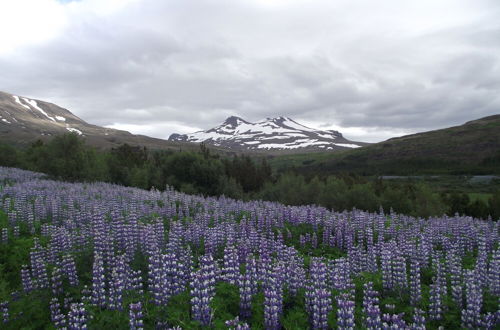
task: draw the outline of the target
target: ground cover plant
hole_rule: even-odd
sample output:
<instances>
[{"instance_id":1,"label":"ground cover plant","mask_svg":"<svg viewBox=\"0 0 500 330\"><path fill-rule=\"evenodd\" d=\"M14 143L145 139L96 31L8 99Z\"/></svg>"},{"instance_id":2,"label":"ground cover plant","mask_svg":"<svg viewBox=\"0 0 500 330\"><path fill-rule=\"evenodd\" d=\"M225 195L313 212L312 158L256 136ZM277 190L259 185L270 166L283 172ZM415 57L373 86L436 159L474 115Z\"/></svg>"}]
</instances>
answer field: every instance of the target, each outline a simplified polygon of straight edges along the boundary
<instances>
[{"instance_id":1,"label":"ground cover plant","mask_svg":"<svg viewBox=\"0 0 500 330\"><path fill-rule=\"evenodd\" d=\"M315 204L339 211L355 208L375 212L382 208L388 214L392 208L395 212L420 217L460 214L485 219L490 216L495 220L500 219L500 181L493 175L482 177L491 179L483 182L480 177L444 175L426 177L418 174L423 172L413 170L412 176L386 176L391 172L387 166L376 175L366 175L356 171L354 166L348 166L348 170L340 172L316 168L309 172L307 163L297 166L295 159L304 162L315 161L320 154L313 153L302 155L270 158L246 155L231 155L215 152L201 143L198 151L151 150L125 144L110 150L99 150L86 144L86 140L74 133L55 136L47 142L38 141L25 148L17 148L0 142L0 165L45 173L51 179L73 182L105 182L144 189L157 188L161 190L167 185L188 194L202 194L206 196L218 196L222 195L241 200L268 200L290 205L300 205ZM373 168L361 161L367 168ZM292 167L282 165L291 163Z\"/></svg>"},{"instance_id":2,"label":"ground cover plant","mask_svg":"<svg viewBox=\"0 0 500 330\"><path fill-rule=\"evenodd\" d=\"M496 221L454 216L417 218L399 214L356 210L337 212L318 206L287 206L276 202L254 201L245 202L224 197L206 197L181 193L170 189L161 192L101 183L68 183L46 180L41 174L9 168L0 168L0 316L3 329L170 329L329 329L423 329L496 328L499 320L500 274L499 226Z\"/></svg>"}]
</instances>

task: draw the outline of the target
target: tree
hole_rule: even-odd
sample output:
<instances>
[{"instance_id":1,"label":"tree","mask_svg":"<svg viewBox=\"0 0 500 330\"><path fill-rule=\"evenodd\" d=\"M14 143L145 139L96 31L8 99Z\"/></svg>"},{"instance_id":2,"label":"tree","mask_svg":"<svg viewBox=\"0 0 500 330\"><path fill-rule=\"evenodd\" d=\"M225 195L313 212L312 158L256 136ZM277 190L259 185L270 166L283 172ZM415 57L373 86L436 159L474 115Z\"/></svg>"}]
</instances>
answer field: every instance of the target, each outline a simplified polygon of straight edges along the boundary
<instances>
[{"instance_id":1,"label":"tree","mask_svg":"<svg viewBox=\"0 0 500 330\"><path fill-rule=\"evenodd\" d=\"M489 206L489 212L493 219L498 220L500 219L500 191L498 191L492 196L491 196L488 202Z\"/></svg>"},{"instance_id":2,"label":"tree","mask_svg":"<svg viewBox=\"0 0 500 330\"><path fill-rule=\"evenodd\" d=\"M40 142L33 144L28 157L32 163L35 170L46 173L54 177L69 181L82 180L92 178L92 169L95 164L94 154L85 147L83 139L79 137L76 133L68 133L53 138L47 145Z\"/></svg>"}]
</instances>

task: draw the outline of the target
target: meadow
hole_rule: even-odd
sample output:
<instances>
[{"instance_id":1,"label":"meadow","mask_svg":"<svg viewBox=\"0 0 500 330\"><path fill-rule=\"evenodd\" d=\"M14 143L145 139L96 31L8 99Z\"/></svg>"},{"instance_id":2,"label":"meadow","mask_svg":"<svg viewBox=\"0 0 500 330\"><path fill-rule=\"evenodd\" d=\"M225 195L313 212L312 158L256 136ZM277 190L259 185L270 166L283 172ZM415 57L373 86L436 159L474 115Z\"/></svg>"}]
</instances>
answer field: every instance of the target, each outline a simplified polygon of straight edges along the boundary
<instances>
[{"instance_id":1,"label":"meadow","mask_svg":"<svg viewBox=\"0 0 500 330\"><path fill-rule=\"evenodd\" d=\"M462 216L415 217L389 212L368 212L356 209L340 212L313 205L293 206L259 200L244 201L223 197L207 197L182 193L168 187L165 191L147 190L104 183L70 183L48 180L42 174L0 166L0 321L3 329L350 329L496 329L500 320L500 273L499 222Z\"/></svg>"}]
</instances>

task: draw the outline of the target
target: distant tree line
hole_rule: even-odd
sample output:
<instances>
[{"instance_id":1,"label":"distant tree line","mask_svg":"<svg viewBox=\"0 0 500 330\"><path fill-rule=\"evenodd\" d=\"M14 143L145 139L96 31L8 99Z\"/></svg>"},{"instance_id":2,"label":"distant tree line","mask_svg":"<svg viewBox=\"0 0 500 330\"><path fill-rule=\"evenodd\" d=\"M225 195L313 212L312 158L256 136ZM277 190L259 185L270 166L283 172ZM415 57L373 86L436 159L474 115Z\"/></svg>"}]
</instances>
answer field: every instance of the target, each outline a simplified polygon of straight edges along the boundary
<instances>
[{"instance_id":1,"label":"distant tree line","mask_svg":"<svg viewBox=\"0 0 500 330\"><path fill-rule=\"evenodd\" d=\"M385 213L393 212L410 215L424 217L446 214L452 216L456 214L465 215L486 219L490 216L494 219L500 219L500 192L496 192L488 201L477 199L472 201L466 193L437 193L428 185L424 183L406 183L390 182L379 179L371 180L355 175L345 175L331 176L321 179L316 176L309 180L299 174L287 173L279 176L276 182L269 182L255 195L259 198L266 200L278 201L289 205L314 204L337 210L342 210L355 208L375 212L382 208Z\"/></svg>"},{"instance_id":2,"label":"distant tree line","mask_svg":"<svg viewBox=\"0 0 500 330\"><path fill-rule=\"evenodd\" d=\"M403 183L390 183L380 180L369 180L362 176L345 174L334 176L306 176L295 173L274 173L265 158L257 159L246 156L222 156L212 152L202 144L199 152L185 151L168 151L150 150L125 144L113 149L104 151L87 146L83 138L71 133L55 137L47 143L38 141L23 149L18 149L6 144L0 144L0 165L27 169L48 174L51 178L69 181L102 181L148 189L155 188L161 190L169 186L187 193L217 196L222 195L240 199L261 199L280 202L291 205L312 204L321 205L338 211L355 208L376 212L382 208L387 213L393 211L399 213L425 217L446 213L450 215L458 214L484 218L490 216L496 219L500 218L500 191L493 195L488 201L478 200L471 201L467 194L437 194L426 184Z\"/></svg>"}]
</instances>

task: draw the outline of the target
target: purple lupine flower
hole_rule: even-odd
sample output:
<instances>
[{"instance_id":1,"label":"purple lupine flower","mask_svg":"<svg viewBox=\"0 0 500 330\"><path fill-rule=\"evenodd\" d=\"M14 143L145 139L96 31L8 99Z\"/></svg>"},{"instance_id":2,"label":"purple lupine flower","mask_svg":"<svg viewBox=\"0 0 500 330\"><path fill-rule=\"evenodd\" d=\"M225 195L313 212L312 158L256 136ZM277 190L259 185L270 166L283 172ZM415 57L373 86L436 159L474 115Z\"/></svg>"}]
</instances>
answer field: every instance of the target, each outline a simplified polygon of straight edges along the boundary
<instances>
[{"instance_id":1,"label":"purple lupine flower","mask_svg":"<svg viewBox=\"0 0 500 330\"><path fill-rule=\"evenodd\" d=\"M4 301L0 302L0 312L2 315L2 319L3 323L8 323L9 319L9 314L8 301Z\"/></svg>"},{"instance_id":2,"label":"purple lupine flower","mask_svg":"<svg viewBox=\"0 0 500 330\"><path fill-rule=\"evenodd\" d=\"M442 298L441 291L440 287L438 283L432 283L431 285L430 283L429 302L429 318L432 320L440 320L442 317L443 310L442 309ZM436 281L435 279L434 282Z\"/></svg>"},{"instance_id":3,"label":"purple lupine flower","mask_svg":"<svg viewBox=\"0 0 500 330\"><path fill-rule=\"evenodd\" d=\"M149 268L149 282L150 290L152 291L155 304L160 305L166 305L170 297L183 291L186 288L184 287L186 276L184 276L184 265L180 263L176 255L172 253L168 253L164 254L156 254L150 257Z\"/></svg>"},{"instance_id":4,"label":"purple lupine flower","mask_svg":"<svg viewBox=\"0 0 500 330\"><path fill-rule=\"evenodd\" d=\"M82 302L89 303L91 302L92 290L86 285L84 285L81 291L82 299L81 297Z\"/></svg>"},{"instance_id":5,"label":"purple lupine flower","mask_svg":"<svg viewBox=\"0 0 500 330\"><path fill-rule=\"evenodd\" d=\"M452 252L447 253L448 271L450 275L451 292L452 298L456 305L461 309L463 305L463 297L462 274L462 269L460 256Z\"/></svg>"},{"instance_id":6,"label":"purple lupine flower","mask_svg":"<svg viewBox=\"0 0 500 330\"><path fill-rule=\"evenodd\" d=\"M488 254L487 250L485 234L481 233L478 237L478 247L477 251L476 264L474 269L475 271L475 275L477 283L480 288L486 287L488 283L487 276L487 264Z\"/></svg>"},{"instance_id":7,"label":"purple lupine flower","mask_svg":"<svg viewBox=\"0 0 500 330\"><path fill-rule=\"evenodd\" d=\"M32 272L34 283L38 289L44 289L49 287L49 283L46 266L44 258L44 253L41 246L39 244L38 239L35 238L35 245L30 252L30 256Z\"/></svg>"},{"instance_id":8,"label":"purple lupine flower","mask_svg":"<svg viewBox=\"0 0 500 330\"><path fill-rule=\"evenodd\" d=\"M382 326L381 313L380 309L378 305L370 305L364 310L365 314L365 324L367 329L372 330L376 330L381 329Z\"/></svg>"},{"instance_id":9,"label":"purple lupine flower","mask_svg":"<svg viewBox=\"0 0 500 330\"><path fill-rule=\"evenodd\" d=\"M315 294L313 298L311 303L312 319L312 329L328 329L328 315L332 309L332 304L331 293L325 289L319 288L315 290Z\"/></svg>"},{"instance_id":10,"label":"purple lupine flower","mask_svg":"<svg viewBox=\"0 0 500 330\"><path fill-rule=\"evenodd\" d=\"M157 305L163 305L166 297L165 287L164 283L166 279L162 275L160 260L160 255L154 255L149 257L148 270L148 278L149 290L153 297L153 302Z\"/></svg>"},{"instance_id":11,"label":"purple lupine flower","mask_svg":"<svg viewBox=\"0 0 500 330\"><path fill-rule=\"evenodd\" d=\"M303 265L303 259L298 257L293 257L288 269L288 279L287 283L289 292L292 296L296 295L299 289L304 287L304 285L306 282L306 272Z\"/></svg>"},{"instance_id":12,"label":"purple lupine flower","mask_svg":"<svg viewBox=\"0 0 500 330\"><path fill-rule=\"evenodd\" d=\"M86 330L87 328L87 315L83 303L72 303L68 314L68 329L71 330Z\"/></svg>"},{"instance_id":13,"label":"purple lupine flower","mask_svg":"<svg viewBox=\"0 0 500 330\"><path fill-rule=\"evenodd\" d=\"M237 318L231 320L225 321L225 325L229 328L227 329L236 330L250 330L250 326L246 323L242 322L240 322L239 317L235 317Z\"/></svg>"},{"instance_id":14,"label":"purple lupine flower","mask_svg":"<svg viewBox=\"0 0 500 330\"><path fill-rule=\"evenodd\" d=\"M311 260L310 271L310 282L308 285L306 292L306 308L310 314L311 324L313 329L328 329L328 315L332 308L332 302L328 286L327 285L327 267L320 259L314 258Z\"/></svg>"},{"instance_id":15,"label":"purple lupine flower","mask_svg":"<svg viewBox=\"0 0 500 330\"><path fill-rule=\"evenodd\" d=\"M256 294L258 290L258 285L257 281L259 280L259 273L257 261L255 257L251 254L247 257L247 262L246 267L245 274L249 274L248 275L251 280L251 287L250 285L252 295Z\"/></svg>"},{"instance_id":16,"label":"purple lupine flower","mask_svg":"<svg viewBox=\"0 0 500 330\"><path fill-rule=\"evenodd\" d=\"M130 308L129 313L129 321L130 329L133 330L142 330L144 327L143 320L142 305L140 301L136 303L131 303L129 307Z\"/></svg>"},{"instance_id":17,"label":"purple lupine flower","mask_svg":"<svg viewBox=\"0 0 500 330\"><path fill-rule=\"evenodd\" d=\"M193 318L205 326L209 326L212 319L212 310L210 305L215 293L215 282L216 272L214 260L211 255L205 255L200 258L200 268L193 276L191 286L191 301Z\"/></svg>"},{"instance_id":18,"label":"purple lupine flower","mask_svg":"<svg viewBox=\"0 0 500 330\"><path fill-rule=\"evenodd\" d=\"M314 232L311 239L311 244L312 248L316 249L318 245L318 239L316 233L317 232Z\"/></svg>"},{"instance_id":19,"label":"purple lupine flower","mask_svg":"<svg viewBox=\"0 0 500 330\"><path fill-rule=\"evenodd\" d=\"M497 248L493 253L492 257L489 263L488 272L488 276L489 290L492 295L500 296L500 247Z\"/></svg>"},{"instance_id":20,"label":"purple lupine flower","mask_svg":"<svg viewBox=\"0 0 500 330\"><path fill-rule=\"evenodd\" d=\"M388 247L384 247L381 254L381 265L382 275L383 285L384 289L389 290L393 288L394 287L392 263L392 256L393 258L392 252Z\"/></svg>"},{"instance_id":21,"label":"purple lupine flower","mask_svg":"<svg viewBox=\"0 0 500 330\"><path fill-rule=\"evenodd\" d=\"M224 280L231 284L237 285L240 272L239 271L239 262L237 250L233 245L226 247L224 251L224 262L222 270L222 275Z\"/></svg>"},{"instance_id":22,"label":"purple lupine flower","mask_svg":"<svg viewBox=\"0 0 500 330\"><path fill-rule=\"evenodd\" d=\"M354 302L349 294L343 293L337 299L338 308L337 311L337 325L340 329L353 330L355 325L354 320L354 306L355 306Z\"/></svg>"},{"instance_id":23,"label":"purple lupine flower","mask_svg":"<svg viewBox=\"0 0 500 330\"><path fill-rule=\"evenodd\" d=\"M280 329L280 315L282 311L282 299L281 292L277 291L280 290L272 287L271 287L266 287L264 290L264 324L266 329L275 330Z\"/></svg>"},{"instance_id":24,"label":"purple lupine flower","mask_svg":"<svg viewBox=\"0 0 500 330\"><path fill-rule=\"evenodd\" d=\"M368 283L364 283L363 310L365 317L365 326L369 329L379 329L381 326L381 312L379 306L379 300L378 296L379 296L378 292L373 289L373 282L367 282Z\"/></svg>"},{"instance_id":25,"label":"purple lupine flower","mask_svg":"<svg viewBox=\"0 0 500 330\"><path fill-rule=\"evenodd\" d=\"M258 263L258 270L259 280L263 282L267 280L268 276L272 271L272 260L269 254L269 250L263 250L262 253L259 258Z\"/></svg>"},{"instance_id":26,"label":"purple lupine flower","mask_svg":"<svg viewBox=\"0 0 500 330\"><path fill-rule=\"evenodd\" d=\"M413 318L413 322L410 327L413 330L425 330L426 328L426 323L424 311L418 308L416 308L414 309Z\"/></svg>"},{"instance_id":27,"label":"purple lupine flower","mask_svg":"<svg viewBox=\"0 0 500 330\"><path fill-rule=\"evenodd\" d=\"M407 286L407 274L406 259L399 253L398 253L393 257L392 262L392 270L393 284L400 290L404 290Z\"/></svg>"},{"instance_id":28,"label":"purple lupine flower","mask_svg":"<svg viewBox=\"0 0 500 330\"><path fill-rule=\"evenodd\" d=\"M52 271L51 281L51 285L52 291L54 295L58 295L62 293L62 275L61 270L59 267L55 266Z\"/></svg>"},{"instance_id":29,"label":"purple lupine flower","mask_svg":"<svg viewBox=\"0 0 500 330\"><path fill-rule=\"evenodd\" d=\"M23 289L26 293L28 293L34 289L33 284L33 283L30 271L27 265L23 265L21 271L21 278Z\"/></svg>"},{"instance_id":30,"label":"purple lupine flower","mask_svg":"<svg viewBox=\"0 0 500 330\"><path fill-rule=\"evenodd\" d=\"M263 279L264 297L264 324L267 329L280 329L280 317L283 311L283 283L284 281L283 276L284 268L281 263L277 263L267 275L267 277Z\"/></svg>"},{"instance_id":31,"label":"purple lupine flower","mask_svg":"<svg viewBox=\"0 0 500 330\"><path fill-rule=\"evenodd\" d=\"M475 275L475 271L468 270L465 275L466 293L465 297L466 299L466 303L465 307L462 311L461 317L462 323L462 327L467 328L475 328L480 327L481 323L482 294L481 290L479 286Z\"/></svg>"},{"instance_id":32,"label":"purple lupine flower","mask_svg":"<svg viewBox=\"0 0 500 330\"><path fill-rule=\"evenodd\" d=\"M118 310L122 310L123 291L125 290L126 278L127 274L125 268L125 256L123 255L118 257L115 266L112 271L111 276L109 287L109 305L110 309Z\"/></svg>"},{"instance_id":33,"label":"purple lupine flower","mask_svg":"<svg viewBox=\"0 0 500 330\"><path fill-rule=\"evenodd\" d=\"M498 296L499 281L498 260L498 223L466 217L420 219L391 213L390 224L384 215L353 210L339 213L312 206L291 207L262 201L245 202L228 199L185 195L170 189L164 192L140 190L97 183L84 185L47 181L33 181L27 180L0 190L0 204L7 213L9 224L14 233L9 239L15 238L15 227L23 226L50 240L46 248L37 243L32 251L30 268L23 267L20 273L24 291L41 288L51 288L47 268L57 266L73 287L78 285L78 277L73 283L66 268L65 255L92 249L102 257L102 264L107 270L103 288L111 309L121 297L115 287L117 277L114 273L118 260L114 255L123 251L126 256L124 289L142 292L141 272L132 270L128 264L138 254L158 255L160 298L185 290L186 284L195 281L192 264L184 254L188 245L202 248L205 241L207 251L219 252L222 247L238 244L238 262L246 262L249 279L253 277L250 264L246 259L251 252L259 254L258 280L245 284L252 292L261 282L264 289L281 295L284 286L292 296L300 289L307 289L308 313L313 310L310 303L319 296L311 294L313 287L309 285L303 263L294 247L286 248L282 233L288 236L286 243L291 245L289 225L312 225L313 231L301 233L304 244L314 245L315 233L323 225L322 246L337 246L347 253L347 257L328 264L329 272L327 287L350 293L349 300L354 300L352 277L362 271L378 272L377 259L381 259L384 289L389 290L405 287L403 258L419 264L414 267L410 265L410 278L408 288L414 307L420 305L420 279L416 280L417 268L427 268L430 260L435 275L431 292L431 315L451 297L462 311L462 321L465 326L492 328L498 314L481 314L483 294ZM369 327L369 316L373 315L373 328L381 328L380 307L376 303L363 302L364 324L359 325ZM477 251L475 269L471 279L463 280L462 258ZM165 228L155 215L169 219L190 215L189 221L170 221L168 244L165 240ZM399 315L392 310L384 317L388 327L404 326ZM286 280L275 278L276 268L272 265L285 264L287 269L277 272L286 275ZM405 327L421 328L423 322L415 311L413 324ZM153 299L155 287L151 285L147 286ZM65 299L63 309L68 309L70 300ZM467 290L467 300L464 306L464 286ZM243 217L239 223L234 221L241 213ZM83 288L82 294L85 298L89 293ZM228 273L225 266L220 268L224 274ZM0 167L0 178L5 171ZM323 293L317 287L314 292ZM175 262L167 261L175 257ZM440 297L437 305L435 297Z\"/></svg>"},{"instance_id":34,"label":"purple lupine flower","mask_svg":"<svg viewBox=\"0 0 500 330\"><path fill-rule=\"evenodd\" d=\"M252 287L255 283L250 275L247 271L245 274L240 275L239 283L240 301L240 313L242 317L247 318L251 317L251 306L253 293L252 292Z\"/></svg>"},{"instance_id":35,"label":"purple lupine flower","mask_svg":"<svg viewBox=\"0 0 500 330\"><path fill-rule=\"evenodd\" d=\"M74 287L79 285L79 281L75 263L74 258L73 256L69 255L64 255L63 257L62 264L62 268L65 275L68 279L70 285Z\"/></svg>"},{"instance_id":36,"label":"purple lupine flower","mask_svg":"<svg viewBox=\"0 0 500 330\"><path fill-rule=\"evenodd\" d=\"M481 323L480 327L484 329L490 330L495 329L496 326L500 323L500 319L499 318L500 314L497 310L497 313L489 313L485 314L482 320L481 319Z\"/></svg>"},{"instance_id":37,"label":"purple lupine flower","mask_svg":"<svg viewBox=\"0 0 500 330\"><path fill-rule=\"evenodd\" d=\"M408 327L406 323L403 318L404 314L405 313L396 314L392 314L386 313L382 315L382 328L385 329L407 329Z\"/></svg>"},{"instance_id":38,"label":"purple lupine flower","mask_svg":"<svg viewBox=\"0 0 500 330\"><path fill-rule=\"evenodd\" d=\"M354 285L350 276L350 268L346 258L339 258L334 260L330 265L330 281L334 289L341 291L347 291L352 294L353 288L354 290Z\"/></svg>"},{"instance_id":39,"label":"purple lupine flower","mask_svg":"<svg viewBox=\"0 0 500 330\"><path fill-rule=\"evenodd\" d=\"M421 289L420 268L420 264L418 260L417 259L413 259L411 260L410 269L410 303L414 306L415 306L420 302L421 298Z\"/></svg>"},{"instance_id":40,"label":"purple lupine flower","mask_svg":"<svg viewBox=\"0 0 500 330\"><path fill-rule=\"evenodd\" d=\"M2 228L1 238L1 242L4 243L8 243L8 228Z\"/></svg>"},{"instance_id":41,"label":"purple lupine flower","mask_svg":"<svg viewBox=\"0 0 500 330\"><path fill-rule=\"evenodd\" d=\"M379 300L378 296L379 296L378 292L373 289L373 282L366 282L363 286L363 310L367 309L370 306L377 305L379 304Z\"/></svg>"},{"instance_id":42,"label":"purple lupine flower","mask_svg":"<svg viewBox=\"0 0 500 330\"><path fill-rule=\"evenodd\" d=\"M98 306L105 309L107 298L106 300L105 278L103 262L102 258L97 252L94 257L92 285L92 295L91 297L93 305Z\"/></svg>"},{"instance_id":43,"label":"purple lupine flower","mask_svg":"<svg viewBox=\"0 0 500 330\"><path fill-rule=\"evenodd\" d=\"M53 323L55 328L58 329L66 329L66 317L61 311L60 305L58 299L53 297L50 303L50 308L51 320Z\"/></svg>"}]
</instances>

